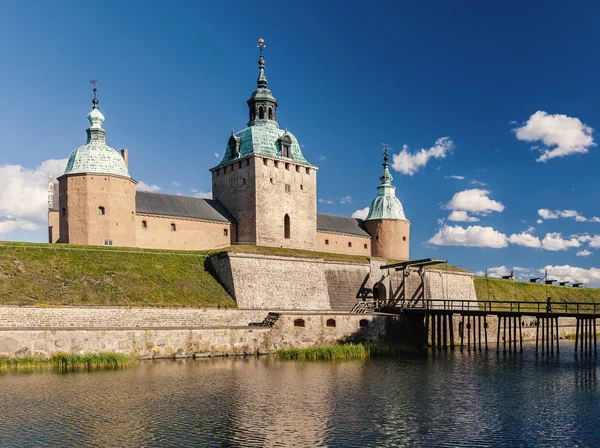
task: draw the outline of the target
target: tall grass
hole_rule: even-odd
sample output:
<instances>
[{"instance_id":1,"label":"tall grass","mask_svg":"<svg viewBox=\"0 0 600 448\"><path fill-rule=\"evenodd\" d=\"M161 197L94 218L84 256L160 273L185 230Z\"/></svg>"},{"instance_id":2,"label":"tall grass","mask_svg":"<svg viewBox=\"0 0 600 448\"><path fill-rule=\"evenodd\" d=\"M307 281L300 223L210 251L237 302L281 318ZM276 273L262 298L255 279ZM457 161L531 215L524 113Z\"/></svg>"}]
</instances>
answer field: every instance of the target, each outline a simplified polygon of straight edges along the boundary
<instances>
[{"instance_id":1,"label":"tall grass","mask_svg":"<svg viewBox=\"0 0 600 448\"><path fill-rule=\"evenodd\" d=\"M55 354L50 358L12 358L0 357L0 371L29 371L43 369L49 369L61 372L88 371L111 370L117 370L135 365L138 361L136 357L110 352L81 355L60 352Z\"/></svg>"},{"instance_id":2,"label":"tall grass","mask_svg":"<svg viewBox=\"0 0 600 448\"><path fill-rule=\"evenodd\" d=\"M307 361L326 360L368 359L374 357L395 356L410 353L418 353L417 349L407 345L387 343L345 343L334 345L317 347L293 349L280 350L276 353L279 359L286 360L303 360Z\"/></svg>"}]
</instances>

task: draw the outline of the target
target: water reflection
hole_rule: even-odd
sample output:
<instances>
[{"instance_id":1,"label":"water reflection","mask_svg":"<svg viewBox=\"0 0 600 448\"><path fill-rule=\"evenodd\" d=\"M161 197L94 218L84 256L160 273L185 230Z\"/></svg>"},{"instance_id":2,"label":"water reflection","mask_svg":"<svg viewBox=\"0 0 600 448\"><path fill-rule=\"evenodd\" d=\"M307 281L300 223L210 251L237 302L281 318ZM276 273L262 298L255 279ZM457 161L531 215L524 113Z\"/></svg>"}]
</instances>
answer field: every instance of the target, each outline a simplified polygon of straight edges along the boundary
<instances>
[{"instance_id":1,"label":"water reflection","mask_svg":"<svg viewBox=\"0 0 600 448\"><path fill-rule=\"evenodd\" d=\"M599 435L597 364L595 359L574 359L572 350L562 348L560 355L536 357L531 347L520 353L440 351L423 358L382 359L365 362L313 363L280 362L273 358L245 358L193 361L143 362L133 370L62 375L46 372L27 375L6 374L0 378L0 446L214 446L218 447L303 446L595 446Z\"/></svg>"}]
</instances>

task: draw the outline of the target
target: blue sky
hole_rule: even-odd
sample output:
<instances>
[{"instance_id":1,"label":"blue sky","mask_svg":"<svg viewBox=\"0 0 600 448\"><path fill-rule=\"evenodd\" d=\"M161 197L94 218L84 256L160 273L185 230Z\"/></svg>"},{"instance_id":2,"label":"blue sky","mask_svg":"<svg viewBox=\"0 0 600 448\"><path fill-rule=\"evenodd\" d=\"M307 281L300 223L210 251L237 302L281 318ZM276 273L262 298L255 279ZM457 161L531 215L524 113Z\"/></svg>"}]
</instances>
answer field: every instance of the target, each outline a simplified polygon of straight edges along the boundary
<instances>
[{"instance_id":1,"label":"blue sky","mask_svg":"<svg viewBox=\"0 0 600 448\"><path fill-rule=\"evenodd\" d=\"M164 192L192 195L210 192L209 168L217 164L232 128L243 129L247 120L246 101L255 86L258 36L266 40L265 56L269 86L280 103L278 121L297 135L308 160L319 166L318 183L319 212L349 215L368 206L375 194L381 167L381 142L387 141L396 157L394 183L412 226L411 257L443 257L474 272L494 267L517 268L524 277L549 265L562 277L600 283L599 263L600 235L597 171L600 160L596 129L600 127L597 86L600 6L597 2L370 2L358 4L339 2L97 2L4 2L0 8L0 109L0 229L2 240L46 241L46 233L37 190L26 183L43 184L44 175L85 140L86 116L91 106L90 78L97 77L108 143L115 148L129 148L131 176ZM423 165L414 165L421 148Z\"/></svg>"}]
</instances>

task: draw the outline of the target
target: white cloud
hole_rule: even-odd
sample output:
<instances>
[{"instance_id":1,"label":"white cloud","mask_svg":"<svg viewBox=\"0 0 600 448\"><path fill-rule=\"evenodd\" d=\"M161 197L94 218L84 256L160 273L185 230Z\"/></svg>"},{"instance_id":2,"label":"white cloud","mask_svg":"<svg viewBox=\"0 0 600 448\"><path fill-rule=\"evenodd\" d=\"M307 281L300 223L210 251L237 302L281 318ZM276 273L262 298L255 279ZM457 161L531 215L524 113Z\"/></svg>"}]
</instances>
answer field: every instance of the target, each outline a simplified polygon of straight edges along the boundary
<instances>
[{"instance_id":1,"label":"white cloud","mask_svg":"<svg viewBox=\"0 0 600 448\"><path fill-rule=\"evenodd\" d=\"M214 157L218 159L219 157L219 153L215 152L214 154L213 152Z\"/></svg>"},{"instance_id":2,"label":"white cloud","mask_svg":"<svg viewBox=\"0 0 600 448\"><path fill-rule=\"evenodd\" d=\"M589 241L589 247L594 248L600 248L600 235L594 235L594 237L591 237Z\"/></svg>"},{"instance_id":3,"label":"white cloud","mask_svg":"<svg viewBox=\"0 0 600 448\"><path fill-rule=\"evenodd\" d=\"M18 165L6 165L0 166L0 217L0 233L9 233L16 230L34 230L47 222L48 199L47 194L48 184L50 173L57 177L62 175L66 167L67 159L51 159L43 162L34 169L28 169Z\"/></svg>"},{"instance_id":4,"label":"white cloud","mask_svg":"<svg viewBox=\"0 0 600 448\"><path fill-rule=\"evenodd\" d=\"M562 157L573 154L580 154L587 153L590 147L596 146L592 136L593 129L589 126L585 125L577 118L559 114L549 115L543 111L536 111L523 126L513 129L518 140L531 142L540 141L545 145L542 151L542 155L536 160L539 162L545 162L551 158Z\"/></svg>"},{"instance_id":5,"label":"white cloud","mask_svg":"<svg viewBox=\"0 0 600 448\"><path fill-rule=\"evenodd\" d=\"M334 201L326 199L321 198L317 200L319 201L317 202L321 203L330 204L334 204Z\"/></svg>"},{"instance_id":6,"label":"white cloud","mask_svg":"<svg viewBox=\"0 0 600 448\"><path fill-rule=\"evenodd\" d=\"M176 187L180 187L181 185L180 183L176 181L172 181L172 185Z\"/></svg>"},{"instance_id":7,"label":"white cloud","mask_svg":"<svg viewBox=\"0 0 600 448\"><path fill-rule=\"evenodd\" d=\"M454 147L453 141L448 137L442 137L435 142L435 145L427 149L424 148L414 153L414 154L408 151L408 146L405 144L402 150L399 154L393 154L392 157L393 161L392 168L400 173L412 176L414 174L422 167L426 165L430 159L443 159Z\"/></svg>"},{"instance_id":8,"label":"white cloud","mask_svg":"<svg viewBox=\"0 0 600 448\"><path fill-rule=\"evenodd\" d=\"M465 178L465 176L455 175L450 175L452 176L447 176L445 177L450 178L458 180L464 180Z\"/></svg>"},{"instance_id":9,"label":"white cloud","mask_svg":"<svg viewBox=\"0 0 600 448\"><path fill-rule=\"evenodd\" d=\"M535 223L539 224L543 224L543 220L541 219L539 219L535 221L537 222Z\"/></svg>"},{"instance_id":10,"label":"white cloud","mask_svg":"<svg viewBox=\"0 0 600 448\"><path fill-rule=\"evenodd\" d=\"M547 233L543 240L541 242L543 249L551 251L555 251L566 250L570 247L580 247L581 243L579 242L577 238L572 237L569 239L563 239L561 233L554 232L556 233Z\"/></svg>"},{"instance_id":11,"label":"white cloud","mask_svg":"<svg viewBox=\"0 0 600 448\"><path fill-rule=\"evenodd\" d=\"M470 183L474 185L482 186L486 186L488 184L486 183L475 180L472 180Z\"/></svg>"},{"instance_id":12,"label":"white cloud","mask_svg":"<svg viewBox=\"0 0 600 448\"><path fill-rule=\"evenodd\" d=\"M600 222L600 217L597 217L595 216L589 219L591 220L589 221L594 222Z\"/></svg>"},{"instance_id":13,"label":"white cloud","mask_svg":"<svg viewBox=\"0 0 600 448\"><path fill-rule=\"evenodd\" d=\"M140 180L136 186L136 190L138 191L157 192L161 191L161 187L157 185L150 185Z\"/></svg>"},{"instance_id":14,"label":"white cloud","mask_svg":"<svg viewBox=\"0 0 600 448\"><path fill-rule=\"evenodd\" d=\"M325 161L327 158L327 156L325 155L319 155L318 158L320 161Z\"/></svg>"},{"instance_id":15,"label":"white cloud","mask_svg":"<svg viewBox=\"0 0 600 448\"><path fill-rule=\"evenodd\" d=\"M471 189L456 193L451 200L445 207L446 209L462 211L485 215L495 211L501 213L504 209L504 205L497 201L493 200L488 197L490 191L479 189Z\"/></svg>"},{"instance_id":16,"label":"white cloud","mask_svg":"<svg viewBox=\"0 0 600 448\"><path fill-rule=\"evenodd\" d=\"M351 216L353 218L365 220L368 215L369 211L369 207L365 207L365 208L354 211Z\"/></svg>"},{"instance_id":17,"label":"white cloud","mask_svg":"<svg viewBox=\"0 0 600 448\"><path fill-rule=\"evenodd\" d=\"M600 269L592 267L588 269L577 267L573 267L569 265L557 266L549 266L544 267L548 270L548 275L557 280L575 283L579 283L579 282L596 287L600 286Z\"/></svg>"},{"instance_id":18,"label":"white cloud","mask_svg":"<svg viewBox=\"0 0 600 448\"><path fill-rule=\"evenodd\" d=\"M576 256L586 257L592 255L592 252L586 249L579 251L576 254Z\"/></svg>"},{"instance_id":19,"label":"white cloud","mask_svg":"<svg viewBox=\"0 0 600 448\"><path fill-rule=\"evenodd\" d=\"M488 271L488 276L495 277L499 277L506 276L511 274L511 270L510 270L505 266L500 266L496 267L488 268L487 273Z\"/></svg>"},{"instance_id":20,"label":"white cloud","mask_svg":"<svg viewBox=\"0 0 600 448\"><path fill-rule=\"evenodd\" d=\"M344 196L346 197L341 198L340 203L341 204L353 203L352 197L350 196Z\"/></svg>"},{"instance_id":21,"label":"white cloud","mask_svg":"<svg viewBox=\"0 0 600 448\"><path fill-rule=\"evenodd\" d=\"M448 217L449 222L450 221L459 222L475 222L480 221L479 218L473 217L474 216L469 216L467 212L465 211L453 210Z\"/></svg>"},{"instance_id":22,"label":"white cloud","mask_svg":"<svg viewBox=\"0 0 600 448\"><path fill-rule=\"evenodd\" d=\"M206 192L198 191L194 193L193 197L200 198L208 199L212 199L212 191Z\"/></svg>"},{"instance_id":23,"label":"white cloud","mask_svg":"<svg viewBox=\"0 0 600 448\"><path fill-rule=\"evenodd\" d=\"M560 210L538 209L538 215L542 218L548 220L552 219L567 218L575 219L578 222L584 222L588 221L588 219L575 210Z\"/></svg>"},{"instance_id":24,"label":"white cloud","mask_svg":"<svg viewBox=\"0 0 600 448\"><path fill-rule=\"evenodd\" d=\"M427 242L431 244L447 246L489 247L492 248L502 248L508 245L508 239L506 235L499 232L491 227L471 226L464 228L460 226L451 226L445 225Z\"/></svg>"},{"instance_id":25,"label":"white cloud","mask_svg":"<svg viewBox=\"0 0 600 448\"><path fill-rule=\"evenodd\" d=\"M541 248L542 244L539 238L528 233L524 232L517 234L512 234L509 238L509 243L514 244L521 246L537 248Z\"/></svg>"}]
</instances>

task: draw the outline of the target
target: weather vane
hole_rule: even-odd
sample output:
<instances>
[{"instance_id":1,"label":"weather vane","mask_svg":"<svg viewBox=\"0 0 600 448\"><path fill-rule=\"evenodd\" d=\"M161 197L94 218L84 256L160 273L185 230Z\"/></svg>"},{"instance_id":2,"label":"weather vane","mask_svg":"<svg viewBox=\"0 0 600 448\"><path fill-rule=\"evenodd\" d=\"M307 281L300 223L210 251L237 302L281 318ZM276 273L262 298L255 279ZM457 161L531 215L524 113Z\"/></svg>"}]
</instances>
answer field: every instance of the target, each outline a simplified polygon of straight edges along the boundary
<instances>
[{"instance_id":1,"label":"weather vane","mask_svg":"<svg viewBox=\"0 0 600 448\"><path fill-rule=\"evenodd\" d=\"M384 162L387 163L388 161L388 153L389 145L385 142L383 143L382 143L384 154Z\"/></svg>"},{"instance_id":2,"label":"weather vane","mask_svg":"<svg viewBox=\"0 0 600 448\"><path fill-rule=\"evenodd\" d=\"M98 90L96 86L97 80L95 77L94 79L90 80L90 82L93 86L94 99L92 101L94 105L94 108L97 108L98 101L97 98L97 90Z\"/></svg>"}]
</instances>

